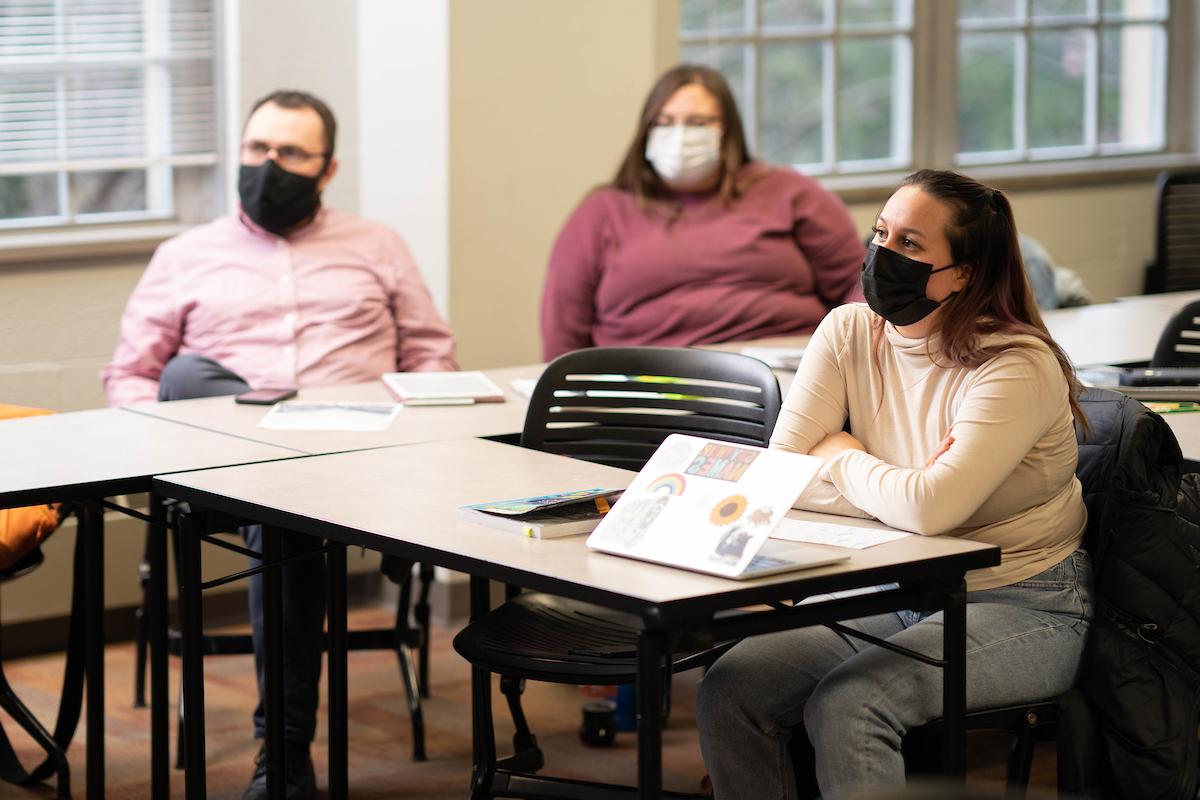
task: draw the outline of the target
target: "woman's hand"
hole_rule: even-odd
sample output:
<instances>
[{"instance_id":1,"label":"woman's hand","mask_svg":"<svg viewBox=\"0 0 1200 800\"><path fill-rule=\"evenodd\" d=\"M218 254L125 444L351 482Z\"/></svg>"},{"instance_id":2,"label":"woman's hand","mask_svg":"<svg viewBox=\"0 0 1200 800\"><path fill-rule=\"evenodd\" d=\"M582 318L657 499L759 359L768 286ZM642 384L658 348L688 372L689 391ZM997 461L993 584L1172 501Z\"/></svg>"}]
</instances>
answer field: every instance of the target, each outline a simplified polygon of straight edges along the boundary
<instances>
[{"instance_id":1,"label":"woman's hand","mask_svg":"<svg viewBox=\"0 0 1200 800\"><path fill-rule=\"evenodd\" d=\"M826 463L839 453L849 450L857 450L866 452L865 446L858 440L850 434L844 431L839 431L828 435L810 450L809 454L820 458Z\"/></svg>"},{"instance_id":2,"label":"woman's hand","mask_svg":"<svg viewBox=\"0 0 1200 800\"><path fill-rule=\"evenodd\" d=\"M954 440L951 427L947 431L946 435L939 444L936 450L928 459L925 465L925 469L930 469L939 457L948 451Z\"/></svg>"}]
</instances>

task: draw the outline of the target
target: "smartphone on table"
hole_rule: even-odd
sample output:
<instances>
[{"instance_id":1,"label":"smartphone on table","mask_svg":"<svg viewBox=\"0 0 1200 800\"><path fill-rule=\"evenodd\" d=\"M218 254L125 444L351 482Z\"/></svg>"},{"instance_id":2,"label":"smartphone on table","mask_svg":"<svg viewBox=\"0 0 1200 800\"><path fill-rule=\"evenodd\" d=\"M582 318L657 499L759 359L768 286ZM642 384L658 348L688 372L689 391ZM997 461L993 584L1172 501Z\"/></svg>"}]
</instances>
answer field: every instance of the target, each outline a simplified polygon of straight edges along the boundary
<instances>
[{"instance_id":1,"label":"smartphone on table","mask_svg":"<svg viewBox=\"0 0 1200 800\"><path fill-rule=\"evenodd\" d=\"M240 404L263 405L271 405L296 396L297 388L262 388L235 395L235 402Z\"/></svg>"}]
</instances>

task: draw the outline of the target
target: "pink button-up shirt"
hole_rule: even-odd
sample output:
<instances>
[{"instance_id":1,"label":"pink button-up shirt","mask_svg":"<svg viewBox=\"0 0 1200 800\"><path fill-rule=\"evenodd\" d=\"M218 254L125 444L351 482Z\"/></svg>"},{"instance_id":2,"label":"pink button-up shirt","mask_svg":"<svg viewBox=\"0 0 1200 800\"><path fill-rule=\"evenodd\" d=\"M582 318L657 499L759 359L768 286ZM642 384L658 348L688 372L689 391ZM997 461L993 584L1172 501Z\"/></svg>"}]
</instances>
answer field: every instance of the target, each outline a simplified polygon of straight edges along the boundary
<instances>
[{"instance_id":1,"label":"pink button-up shirt","mask_svg":"<svg viewBox=\"0 0 1200 800\"><path fill-rule=\"evenodd\" d=\"M159 247L127 304L113 361L100 373L111 405L121 405L157 399L159 377L167 361L177 354L197 353L210 357L241 376L253 387L314 386L374 380L385 371L455 370L453 335L433 305L427 289L402 239L386 226L334 210L322 209L312 222L285 239L266 232L237 215L226 216L175 237Z\"/></svg>"}]
</instances>

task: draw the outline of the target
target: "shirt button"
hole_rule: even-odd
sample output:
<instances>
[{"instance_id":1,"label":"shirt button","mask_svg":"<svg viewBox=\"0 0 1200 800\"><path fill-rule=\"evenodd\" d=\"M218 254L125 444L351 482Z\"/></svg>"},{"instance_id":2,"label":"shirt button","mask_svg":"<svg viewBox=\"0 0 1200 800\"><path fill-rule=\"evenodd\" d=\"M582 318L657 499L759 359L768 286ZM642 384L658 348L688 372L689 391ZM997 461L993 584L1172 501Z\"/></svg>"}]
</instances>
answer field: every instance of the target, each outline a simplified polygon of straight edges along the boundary
<instances>
[{"instance_id":1,"label":"shirt button","mask_svg":"<svg viewBox=\"0 0 1200 800\"><path fill-rule=\"evenodd\" d=\"M290 275L285 275L280 278L280 284L285 286L289 284L291 280Z\"/></svg>"},{"instance_id":2,"label":"shirt button","mask_svg":"<svg viewBox=\"0 0 1200 800\"><path fill-rule=\"evenodd\" d=\"M285 314L284 320L285 324L290 327L295 325L296 319L296 314L292 313Z\"/></svg>"}]
</instances>

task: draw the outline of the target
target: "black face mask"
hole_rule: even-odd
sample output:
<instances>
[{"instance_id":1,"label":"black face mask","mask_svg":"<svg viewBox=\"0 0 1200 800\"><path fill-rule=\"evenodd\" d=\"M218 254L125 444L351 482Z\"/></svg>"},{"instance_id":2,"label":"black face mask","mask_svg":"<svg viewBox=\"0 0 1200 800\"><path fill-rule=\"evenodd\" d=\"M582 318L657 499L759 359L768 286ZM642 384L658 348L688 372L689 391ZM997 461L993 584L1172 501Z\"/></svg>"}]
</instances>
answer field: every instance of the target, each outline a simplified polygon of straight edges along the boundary
<instances>
[{"instance_id":1,"label":"black face mask","mask_svg":"<svg viewBox=\"0 0 1200 800\"><path fill-rule=\"evenodd\" d=\"M914 260L872 242L869 247L863 266L861 278L864 295L869 306L875 313L897 326L911 325L923 319L939 307L941 303L926 297L927 284L931 275L958 266L953 264L935 270L930 264Z\"/></svg>"},{"instance_id":2,"label":"black face mask","mask_svg":"<svg viewBox=\"0 0 1200 800\"><path fill-rule=\"evenodd\" d=\"M281 235L314 213L319 205L318 178L299 175L282 169L274 160L267 160L262 165L252 166L243 164L240 168L238 186L242 209L250 219L265 230Z\"/></svg>"}]
</instances>

